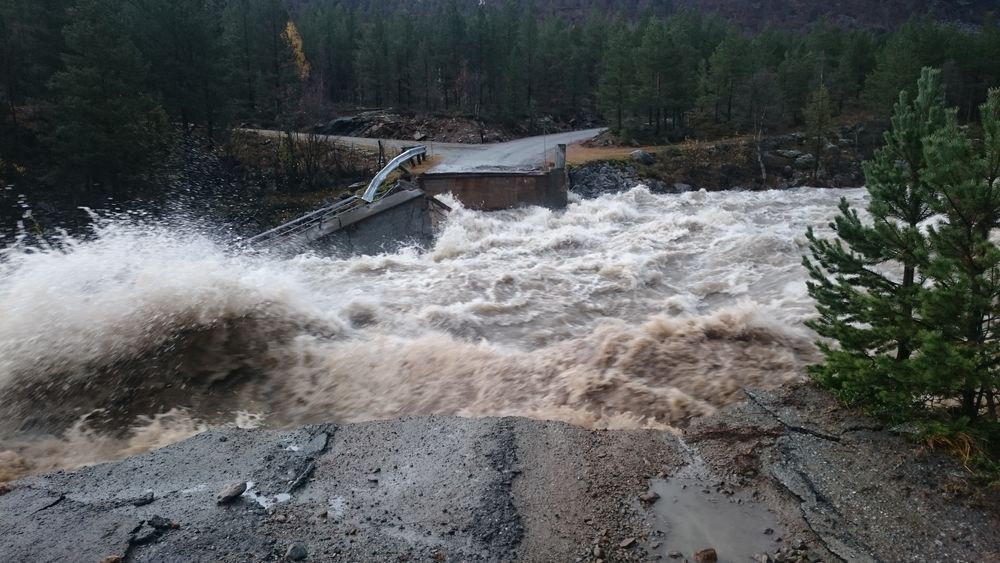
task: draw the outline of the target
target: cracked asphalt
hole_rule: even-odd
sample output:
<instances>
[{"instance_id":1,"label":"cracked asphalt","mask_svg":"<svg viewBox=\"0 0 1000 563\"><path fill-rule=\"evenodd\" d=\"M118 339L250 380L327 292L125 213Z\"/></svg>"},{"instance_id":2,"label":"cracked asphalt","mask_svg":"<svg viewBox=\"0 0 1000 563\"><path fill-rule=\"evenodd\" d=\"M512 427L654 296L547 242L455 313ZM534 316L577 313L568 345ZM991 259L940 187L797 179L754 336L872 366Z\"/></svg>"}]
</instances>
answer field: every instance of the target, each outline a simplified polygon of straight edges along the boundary
<instances>
[{"instance_id":1,"label":"cracked asphalt","mask_svg":"<svg viewBox=\"0 0 1000 563\"><path fill-rule=\"evenodd\" d=\"M681 532L657 520L657 513L682 522L686 514L671 511L673 499L648 494L652 484L665 482L695 463L707 469L694 484L716 511L748 503L772 516L778 530L758 530L762 522L721 516L719 526L743 526L763 538L771 561L1000 561L1000 541L997 499L970 486L968 473L952 459L918 446L854 412L841 408L824 392L810 385L776 392L747 390L748 400L710 417L694 420L682 435L653 431L592 431L558 423L511 418L420 417L337 426L323 425L284 431L217 428L164 449L71 473L59 472L16 481L0 497L0 560L7 561L606 561L694 560L694 553L677 552ZM233 482L246 483L247 491L229 503L217 503L216 494ZM754 554L730 545L718 553L720 561L748 561Z\"/></svg>"}]
</instances>

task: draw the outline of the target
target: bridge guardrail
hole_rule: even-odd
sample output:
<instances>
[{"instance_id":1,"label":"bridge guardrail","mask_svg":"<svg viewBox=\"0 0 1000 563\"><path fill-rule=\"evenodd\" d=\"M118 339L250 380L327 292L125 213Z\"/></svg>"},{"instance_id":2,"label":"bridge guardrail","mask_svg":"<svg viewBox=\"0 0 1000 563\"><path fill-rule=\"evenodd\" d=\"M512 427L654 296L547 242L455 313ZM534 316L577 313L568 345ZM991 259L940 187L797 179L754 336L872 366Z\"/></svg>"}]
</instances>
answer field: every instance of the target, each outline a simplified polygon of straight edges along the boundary
<instances>
[{"instance_id":1,"label":"bridge guardrail","mask_svg":"<svg viewBox=\"0 0 1000 563\"><path fill-rule=\"evenodd\" d=\"M426 146L419 146L407 150L391 160L372 180L369 184L361 199L369 203L373 202L381 185L392 171L396 169L408 160L425 155L427 150Z\"/></svg>"},{"instance_id":2,"label":"bridge guardrail","mask_svg":"<svg viewBox=\"0 0 1000 563\"><path fill-rule=\"evenodd\" d=\"M288 238L301 234L314 227L323 227L327 221L333 221L339 216L374 202L391 194L395 190L389 190L379 195L378 190L389 174L410 159L422 157L426 154L426 146L418 146L407 150L391 160L372 180L361 197L353 196L285 223L246 240L244 244L251 247L263 245L276 240Z\"/></svg>"}]
</instances>

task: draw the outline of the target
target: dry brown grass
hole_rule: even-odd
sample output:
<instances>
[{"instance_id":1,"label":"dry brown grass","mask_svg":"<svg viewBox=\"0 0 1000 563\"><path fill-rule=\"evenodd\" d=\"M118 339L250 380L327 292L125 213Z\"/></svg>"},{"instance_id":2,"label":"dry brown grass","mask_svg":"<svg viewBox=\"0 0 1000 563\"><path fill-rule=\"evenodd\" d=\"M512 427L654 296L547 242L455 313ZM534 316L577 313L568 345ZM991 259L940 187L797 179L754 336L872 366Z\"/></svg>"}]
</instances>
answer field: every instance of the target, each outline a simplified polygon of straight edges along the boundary
<instances>
[{"instance_id":1,"label":"dry brown grass","mask_svg":"<svg viewBox=\"0 0 1000 563\"><path fill-rule=\"evenodd\" d=\"M975 458L984 454L984 450L980 442L970 435L963 432L959 432L950 436L938 435L934 435L927 438L926 443L931 449L943 448L959 459L965 468L971 471L970 464Z\"/></svg>"},{"instance_id":2,"label":"dry brown grass","mask_svg":"<svg viewBox=\"0 0 1000 563\"><path fill-rule=\"evenodd\" d=\"M567 163L573 165L579 165L594 161L609 160L624 160L628 158L631 152L638 150L654 153L664 147L651 146L637 147L626 146L604 147L589 147L579 144L568 146L567 155Z\"/></svg>"}]
</instances>

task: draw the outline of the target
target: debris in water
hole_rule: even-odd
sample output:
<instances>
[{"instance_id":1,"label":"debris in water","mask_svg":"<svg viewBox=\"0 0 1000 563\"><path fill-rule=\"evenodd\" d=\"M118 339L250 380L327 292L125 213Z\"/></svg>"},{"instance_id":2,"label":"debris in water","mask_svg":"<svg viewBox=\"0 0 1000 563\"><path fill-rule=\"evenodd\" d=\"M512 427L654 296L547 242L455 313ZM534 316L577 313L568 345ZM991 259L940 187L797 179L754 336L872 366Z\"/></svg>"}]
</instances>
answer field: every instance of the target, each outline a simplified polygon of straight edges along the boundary
<instances>
[{"instance_id":1,"label":"debris in water","mask_svg":"<svg viewBox=\"0 0 1000 563\"><path fill-rule=\"evenodd\" d=\"M651 491L657 493L661 500L651 505L655 529L665 535L666 542L672 549L668 556L675 559L675 553L695 554L694 560L700 562L713 562L718 560L718 552L726 553L726 560L738 561L773 548L771 538L778 526L776 518L762 506L753 501L752 493L730 491L714 477L696 451L682 441L681 446L687 451L688 463L676 475L667 480L652 479ZM719 492L714 494L710 486L718 488Z\"/></svg>"}]
</instances>

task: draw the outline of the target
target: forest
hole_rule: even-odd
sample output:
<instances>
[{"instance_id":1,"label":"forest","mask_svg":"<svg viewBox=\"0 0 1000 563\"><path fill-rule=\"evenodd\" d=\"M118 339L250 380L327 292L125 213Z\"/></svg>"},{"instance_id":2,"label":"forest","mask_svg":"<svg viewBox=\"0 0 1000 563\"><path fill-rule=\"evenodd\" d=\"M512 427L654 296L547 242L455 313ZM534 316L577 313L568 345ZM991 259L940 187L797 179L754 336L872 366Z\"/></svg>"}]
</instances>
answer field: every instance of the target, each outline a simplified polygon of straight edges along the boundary
<instances>
[{"instance_id":1,"label":"forest","mask_svg":"<svg viewBox=\"0 0 1000 563\"><path fill-rule=\"evenodd\" d=\"M562 123L604 123L621 133L672 140L718 132L761 132L804 125L807 102L822 86L832 113L857 112L886 116L900 90L914 83L924 65L942 69L948 104L959 108L961 119L972 122L990 87L1000 84L1000 28L991 16L976 27L950 25L917 15L892 33L841 28L823 19L799 33L769 29L750 34L715 16L684 9L664 18L652 14L632 18L599 10L572 20L532 3L464 4L452 0L418 13L363 10L324 0L291 7L279 0L0 0L0 184L35 183L83 188L124 189L179 138L197 132L213 140L238 123L293 130L362 107L464 115L490 122L517 123L548 116Z\"/></svg>"}]
</instances>

